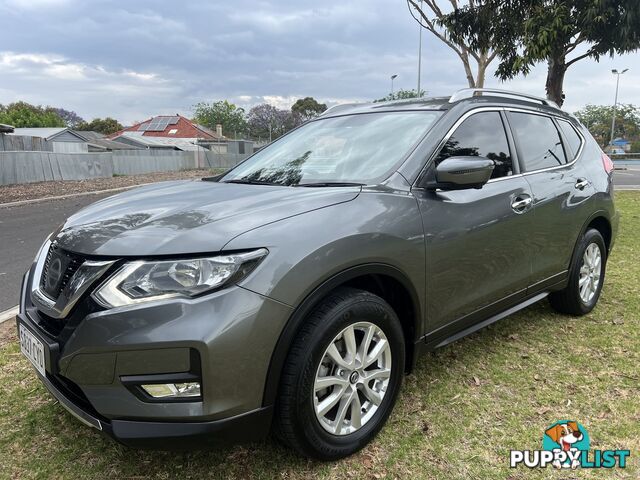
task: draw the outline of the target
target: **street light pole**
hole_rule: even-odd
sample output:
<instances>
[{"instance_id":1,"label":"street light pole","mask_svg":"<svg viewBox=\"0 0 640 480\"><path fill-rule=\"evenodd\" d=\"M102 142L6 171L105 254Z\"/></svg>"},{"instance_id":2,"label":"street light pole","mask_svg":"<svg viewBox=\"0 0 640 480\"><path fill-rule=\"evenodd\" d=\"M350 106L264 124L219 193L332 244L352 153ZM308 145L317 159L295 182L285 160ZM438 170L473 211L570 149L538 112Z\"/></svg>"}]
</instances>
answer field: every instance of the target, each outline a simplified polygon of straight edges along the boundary
<instances>
[{"instance_id":1,"label":"street light pole","mask_svg":"<svg viewBox=\"0 0 640 480\"><path fill-rule=\"evenodd\" d=\"M612 73L617 76L615 96L613 112L610 142L609 146L613 146L613 144L615 129L616 116L617 106L618 92L620 76L629 70L625 69L619 73L616 69L612 69Z\"/></svg>"},{"instance_id":2,"label":"street light pole","mask_svg":"<svg viewBox=\"0 0 640 480\"><path fill-rule=\"evenodd\" d=\"M419 23L419 40L418 59L418 63L417 86L417 96L420 97L421 95L421 59L422 53L421 55L422 49L422 32L423 28L421 23ZM423 0L420 0L420 10L422 10L422 6Z\"/></svg>"},{"instance_id":3,"label":"street light pole","mask_svg":"<svg viewBox=\"0 0 640 480\"><path fill-rule=\"evenodd\" d=\"M394 79L397 78L398 75L396 74L392 74L390 78L391 78L391 95L393 98L394 88Z\"/></svg>"}]
</instances>

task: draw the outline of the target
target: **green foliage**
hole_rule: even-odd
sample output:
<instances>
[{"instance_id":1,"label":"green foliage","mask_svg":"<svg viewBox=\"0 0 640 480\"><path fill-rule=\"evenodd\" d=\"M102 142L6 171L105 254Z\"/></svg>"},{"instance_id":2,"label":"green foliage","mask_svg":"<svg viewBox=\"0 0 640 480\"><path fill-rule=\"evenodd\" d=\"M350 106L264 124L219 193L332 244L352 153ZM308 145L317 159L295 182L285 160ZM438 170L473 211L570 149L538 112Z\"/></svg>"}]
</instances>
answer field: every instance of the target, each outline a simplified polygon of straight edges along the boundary
<instances>
[{"instance_id":1,"label":"green foliage","mask_svg":"<svg viewBox=\"0 0 640 480\"><path fill-rule=\"evenodd\" d=\"M395 92L391 93L384 97L374 100L374 103L387 101L407 99L416 98L422 97L426 95L426 91L422 90L418 93L416 89L406 90L408 89L401 89Z\"/></svg>"},{"instance_id":2,"label":"green foliage","mask_svg":"<svg viewBox=\"0 0 640 480\"><path fill-rule=\"evenodd\" d=\"M194 105L194 120L198 123L207 127L215 130L217 124L222 124L223 135L236 137L244 134L247 130L247 123L245 117L245 112L243 108L240 108L226 100L209 103L201 102Z\"/></svg>"},{"instance_id":3,"label":"green foliage","mask_svg":"<svg viewBox=\"0 0 640 480\"><path fill-rule=\"evenodd\" d=\"M611 128L613 113L613 106L592 105L588 105L575 113L575 116L586 126L600 145L607 145L611 137ZM630 104L618 104L616 111L616 121L614 138L624 138L631 141L640 141L640 108Z\"/></svg>"},{"instance_id":4,"label":"green foliage","mask_svg":"<svg viewBox=\"0 0 640 480\"><path fill-rule=\"evenodd\" d=\"M456 42L465 41L474 49L486 49L492 47L497 50L500 61L496 75L504 81L520 74L528 74L533 66L542 61L548 62L549 70L546 87L548 96L560 104L563 100L562 93L563 79L567 68L575 62L588 57L598 60L601 56L627 53L640 49L640 1L631 0L480 0L475 5L456 10L445 17L444 22ZM491 17L490 31L478 36L478 17L483 18ZM575 49L585 51L576 56Z\"/></svg>"},{"instance_id":5,"label":"green foliage","mask_svg":"<svg viewBox=\"0 0 640 480\"><path fill-rule=\"evenodd\" d=\"M302 122L312 119L327 110L327 104L321 104L312 97L306 97L296 101L291 108L292 113Z\"/></svg>"},{"instance_id":6,"label":"green foliage","mask_svg":"<svg viewBox=\"0 0 640 480\"><path fill-rule=\"evenodd\" d=\"M105 119L97 118L94 119L90 122L81 122L76 126L76 130L83 131L93 131L101 133L105 135L109 135L118 132L124 128L118 121L110 117L103 118Z\"/></svg>"},{"instance_id":7,"label":"green foliage","mask_svg":"<svg viewBox=\"0 0 640 480\"><path fill-rule=\"evenodd\" d=\"M17 128L59 127L65 127L65 122L56 112L52 107L35 106L25 102L20 101L6 105L0 105L0 123L11 125Z\"/></svg>"}]
</instances>

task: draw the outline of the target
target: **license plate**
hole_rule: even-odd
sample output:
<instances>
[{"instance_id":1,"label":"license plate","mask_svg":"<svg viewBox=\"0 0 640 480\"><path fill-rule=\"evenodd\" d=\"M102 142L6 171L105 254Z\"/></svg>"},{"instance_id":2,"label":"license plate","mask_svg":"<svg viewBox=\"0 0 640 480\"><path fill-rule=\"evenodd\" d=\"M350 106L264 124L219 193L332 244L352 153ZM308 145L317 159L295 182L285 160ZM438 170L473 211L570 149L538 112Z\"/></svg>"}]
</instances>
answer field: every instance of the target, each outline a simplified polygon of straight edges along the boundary
<instances>
[{"instance_id":1,"label":"license plate","mask_svg":"<svg viewBox=\"0 0 640 480\"><path fill-rule=\"evenodd\" d=\"M46 376L45 363L45 351L44 344L33 335L27 328L20 324L19 329L21 351L25 357L26 356L36 369L42 376Z\"/></svg>"}]
</instances>

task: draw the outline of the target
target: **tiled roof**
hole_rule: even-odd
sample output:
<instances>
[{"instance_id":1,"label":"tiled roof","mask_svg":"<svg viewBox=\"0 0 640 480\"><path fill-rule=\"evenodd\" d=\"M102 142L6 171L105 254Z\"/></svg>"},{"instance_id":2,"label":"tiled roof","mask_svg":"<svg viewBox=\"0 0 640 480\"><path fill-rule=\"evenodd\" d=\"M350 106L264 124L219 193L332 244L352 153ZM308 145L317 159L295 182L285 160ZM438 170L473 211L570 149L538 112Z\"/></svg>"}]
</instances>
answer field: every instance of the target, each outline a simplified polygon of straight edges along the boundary
<instances>
[{"instance_id":1,"label":"tiled roof","mask_svg":"<svg viewBox=\"0 0 640 480\"><path fill-rule=\"evenodd\" d=\"M109 136L112 139L116 138L126 132L133 132L140 133L145 137L159 137L192 139L197 138L209 140L218 140L225 139L217 136L215 132L195 124L185 117L177 115L171 116L159 116L153 117L129 127Z\"/></svg>"}]
</instances>

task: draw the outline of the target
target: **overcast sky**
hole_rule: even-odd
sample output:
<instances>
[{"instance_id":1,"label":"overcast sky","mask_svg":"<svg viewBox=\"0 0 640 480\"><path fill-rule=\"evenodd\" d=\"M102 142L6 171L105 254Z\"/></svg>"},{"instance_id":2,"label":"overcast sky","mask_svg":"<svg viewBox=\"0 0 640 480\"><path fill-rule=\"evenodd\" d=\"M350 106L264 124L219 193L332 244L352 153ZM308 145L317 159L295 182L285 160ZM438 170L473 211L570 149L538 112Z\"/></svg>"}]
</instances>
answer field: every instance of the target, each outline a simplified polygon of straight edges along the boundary
<instances>
[{"instance_id":1,"label":"overcast sky","mask_svg":"<svg viewBox=\"0 0 640 480\"><path fill-rule=\"evenodd\" d=\"M390 89L390 74L398 74L394 88L417 88L418 27L409 14L404 0L329 0L311 2L299 0L185 0L181 1L141 0L131 1L83 0L0 0L0 104L20 100L72 109L85 118L112 116L127 124L158 114L190 114L193 103L227 98L245 107L265 101L287 109L295 99L307 95L330 104L348 101L366 101L386 95ZM570 68L565 81L566 109L573 111L588 103L613 104L615 81L611 68L631 68L621 79L619 102L640 104L640 53L609 59L580 61ZM467 85L460 62L453 52L426 32L423 36L422 87L431 95L446 95ZM545 65L541 65L530 76L502 84L490 74L486 85L544 95Z\"/></svg>"}]
</instances>

